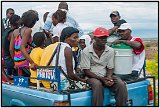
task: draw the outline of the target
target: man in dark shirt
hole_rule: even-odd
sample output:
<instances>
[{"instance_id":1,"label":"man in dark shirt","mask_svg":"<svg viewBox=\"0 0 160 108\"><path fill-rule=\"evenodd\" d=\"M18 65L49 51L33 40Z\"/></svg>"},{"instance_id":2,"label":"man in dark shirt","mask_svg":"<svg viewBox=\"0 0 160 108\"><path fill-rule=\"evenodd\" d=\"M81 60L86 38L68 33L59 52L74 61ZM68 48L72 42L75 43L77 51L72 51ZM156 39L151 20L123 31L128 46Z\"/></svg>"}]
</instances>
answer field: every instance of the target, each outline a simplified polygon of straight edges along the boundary
<instances>
[{"instance_id":1,"label":"man in dark shirt","mask_svg":"<svg viewBox=\"0 0 160 108\"><path fill-rule=\"evenodd\" d=\"M128 23L123 19L121 19L121 17L118 11L112 11L110 14L111 21L114 25L114 27L110 29L109 30L109 35L111 35L115 32L116 32L118 28L119 28L121 24L126 23Z\"/></svg>"},{"instance_id":2,"label":"man in dark shirt","mask_svg":"<svg viewBox=\"0 0 160 108\"><path fill-rule=\"evenodd\" d=\"M6 11L6 18L3 18L2 21L2 30L3 32L6 28L10 27L10 23L9 20L11 17L11 16L15 14L14 9L10 8L9 7Z\"/></svg>"}]
</instances>

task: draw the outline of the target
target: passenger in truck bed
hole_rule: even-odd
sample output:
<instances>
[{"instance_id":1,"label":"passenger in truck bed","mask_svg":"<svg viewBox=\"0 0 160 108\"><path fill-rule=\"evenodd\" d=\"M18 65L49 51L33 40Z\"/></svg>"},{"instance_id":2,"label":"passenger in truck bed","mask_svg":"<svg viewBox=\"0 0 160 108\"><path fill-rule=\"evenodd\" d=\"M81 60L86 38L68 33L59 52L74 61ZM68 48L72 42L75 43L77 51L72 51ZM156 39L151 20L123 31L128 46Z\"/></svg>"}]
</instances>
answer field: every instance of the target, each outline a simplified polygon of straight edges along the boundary
<instances>
[{"instance_id":1,"label":"passenger in truck bed","mask_svg":"<svg viewBox=\"0 0 160 108\"><path fill-rule=\"evenodd\" d=\"M123 23L118 29L119 34L120 32L121 39L119 40L114 41L113 44L118 44L123 43L133 48L133 56L132 69L132 73L123 77L122 75L122 78L124 80L134 80L138 78L140 74L142 68L144 64L145 58L145 54L144 45L141 38L137 37L132 37L131 34L132 30L131 25L127 23Z\"/></svg>"},{"instance_id":2,"label":"passenger in truck bed","mask_svg":"<svg viewBox=\"0 0 160 108\"><path fill-rule=\"evenodd\" d=\"M23 71L22 70L22 68L27 67L28 67L30 62L30 65L31 63L30 68L34 70L37 66L30 57L29 55L31 51L33 43L32 42L32 38L31 34L32 32L32 28L36 23L39 19L38 14L38 12L34 10L29 10L25 12L22 15L22 16L18 22L18 23L20 26L19 28L14 30L13 35L11 39L10 46L10 52L12 57L14 57L14 59L15 67L19 69L19 74L21 70L22 72L23 72L23 76L29 77L30 75L30 73L26 73Z\"/></svg>"},{"instance_id":3,"label":"passenger in truck bed","mask_svg":"<svg viewBox=\"0 0 160 108\"><path fill-rule=\"evenodd\" d=\"M78 29L71 27L67 27L63 29L60 37L61 44L60 49L59 55L58 66L61 66L62 69L67 75L70 79L78 81L86 82L86 80L84 79L79 78L75 73L74 67L75 63L73 56L72 47L77 47L78 45L78 33L79 33ZM57 43L53 44L50 45L45 48L43 53L42 56L40 64L40 66L46 66L54 51L59 43L58 41ZM65 76L61 73L61 84L63 84L62 90L66 90L70 88L69 83ZM50 65L53 66L55 66L56 62L56 56L54 56L52 61ZM48 83L45 83L44 87L50 88L50 83L48 80Z\"/></svg>"},{"instance_id":4,"label":"passenger in truck bed","mask_svg":"<svg viewBox=\"0 0 160 108\"><path fill-rule=\"evenodd\" d=\"M114 34L119 35L117 34L118 32L117 31L121 24L126 23L128 23L123 19L121 19L120 13L116 10L115 10L111 12L110 15L111 22L114 24L114 28L113 26L112 28L107 31L109 31L109 35L113 35Z\"/></svg>"},{"instance_id":5,"label":"passenger in truck bed","mask_svg":"<svg viewBox=\"0 0 160 108\"><path fill-rule=\"evenodd\" d=\"M20 18L20 16L19 16L15 14L11 16L9 20L10 24L10 27L5 29L3 33L2 42L2 48L4 52L4 65L6 70L6 74L10 77L12 78L14 75L17 75L17 72L15 68L14 70L14 63L13 59L10 54L10 43L11 39L13 36L13 31L19 27L18 23L17 23Z\"/></svg>"},{"instance_id":6,"label":"passenger in truck bed","mask_svg":"<svg viewBox=\"0 0 160 108\"><path fill-rule=\"evenodd\" d=\"M36 46L34 49L33 48L30 54L30 56L34 63L36 63L39 67L41 58L43 52L46 39L45 34L42 32L36 32L33 36L33 41ZM37 78L37 74L36 70L34 71L30 69L31 74L30 78L31 76L30 81L30 85L36 86L37 84L37 80L33 78ZM43 83L42 85L41 81L38 82L40 82L40 86L44 87L43 86Z\"/></svg>"},{"instance_id":7,"label":"passenger in truck bed","mask_svg":"<svg viewBox=\"0 0 160 108\"><path fill-rule=\"evenodd\" d=\"M106 87L110 90L115 93L116 106L126 106L127 104L127 100L128 96L127 89L125 84L120 78L113 74L114 64L114 49L106 45L106 41L108 36L109 36L108 30L104 29L106 28L97 28L94 33L94 38L95 42L89 46L83 49L81 55L81 60L80 65L83 70L85 74L88 78L87 82L91 87L93 91L92 94L93 98L92 99L92 105L95 106L103 106L104 96L104 87Z\"/></svg>"}]
</instances>

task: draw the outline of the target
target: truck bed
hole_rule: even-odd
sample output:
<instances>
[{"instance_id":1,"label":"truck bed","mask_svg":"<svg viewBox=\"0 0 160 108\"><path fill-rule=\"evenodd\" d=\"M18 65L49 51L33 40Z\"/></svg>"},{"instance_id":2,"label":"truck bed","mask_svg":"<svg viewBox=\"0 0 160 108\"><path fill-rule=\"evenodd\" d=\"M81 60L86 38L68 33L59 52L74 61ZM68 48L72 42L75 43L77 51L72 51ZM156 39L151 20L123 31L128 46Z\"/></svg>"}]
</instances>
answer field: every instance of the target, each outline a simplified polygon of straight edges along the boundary
<instances>
[{"instance_id":1,"label":"truck bed","mask_svg":"<svg viewBox=\"0 0 160 108\"><path fill-rule=\"evenodd\" d=\"M30 88L21 87L3 83L2 86L2 106L53 106L55 101L65 101L69 100L71 106L92 106L91 102L92 100L92 91L91 89L83 90L76 90L68 91L60 93L56 92L57 91L47 90L42 88L39 90L35 89L37 88L29 87ZM131 106L144 106L148 105L148 85L150 84L149 80L143 80L141 81L135 82L128 84L127 85L129 98ZM107 88L105 88L104 93L104 106L114 106L115 104L114 94L110 92Z\"/></svg>"}]
</instances>

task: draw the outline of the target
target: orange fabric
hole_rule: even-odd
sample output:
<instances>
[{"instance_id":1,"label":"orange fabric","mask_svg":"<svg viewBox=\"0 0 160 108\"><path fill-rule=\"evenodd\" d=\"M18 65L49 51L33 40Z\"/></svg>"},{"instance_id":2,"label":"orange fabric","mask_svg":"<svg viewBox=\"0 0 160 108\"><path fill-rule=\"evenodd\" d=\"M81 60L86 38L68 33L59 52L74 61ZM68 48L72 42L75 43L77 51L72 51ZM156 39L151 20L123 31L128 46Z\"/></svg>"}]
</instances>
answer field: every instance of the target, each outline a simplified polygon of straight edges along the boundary
<instances>
[{"instance_id":1,"label":"orange fabric","mask_svg":"<svg viewBox=\"0 0 160 108\"><path fill-rule=\"evenodd\" d=\"M14 60L14 62L17 67L17 65L21 65L25 63L26 63L27 60L26 60L19 62L15 62Z\"/></svg>"}]
</instances>

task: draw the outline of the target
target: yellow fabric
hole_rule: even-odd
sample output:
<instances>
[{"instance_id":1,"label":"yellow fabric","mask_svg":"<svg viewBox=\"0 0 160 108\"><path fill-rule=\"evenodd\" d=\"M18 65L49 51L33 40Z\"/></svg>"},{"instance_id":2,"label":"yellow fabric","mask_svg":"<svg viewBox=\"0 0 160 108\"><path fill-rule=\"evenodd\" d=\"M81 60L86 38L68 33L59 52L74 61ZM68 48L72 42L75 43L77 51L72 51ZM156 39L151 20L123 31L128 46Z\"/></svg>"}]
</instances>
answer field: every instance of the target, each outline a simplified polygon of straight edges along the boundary
<instances>
[{"instance_id":1,"label":"yellow fabric","mask_svg":"<svg viewBox=\"0 0 160 108\"><path fill-rule=\"evenodd\" d=\"M74 50L75 52L78 51L78 47L74 47Z\"/></svg>"},{"instance_id":2,"label":"yellow fabric","mask_svg":"<svg viewBox=\"0 0 160 108\"><path fill-rule=\"evenodd\" d=\"M58 44L60 42L56 42L56 43L50 45L45 48L41 57L40 66L46 66L50 59L54 51L54 50ZM50 82L48 81L42 81L42 85L43 84L45 88L50 88ZM51 67L52 65L52 61L50 65Z\"/></svg>"},{"instance_id":3,"label":"yellow fabric","mask_svg":"<svg viewBox=\"0 0 160 108\"><path fill-rule=\"evenodd\" d=\"M35 62L33 63L36 63L39 67L41 58L43 51L43 49L39 47L38 48L34 48L31 52L30 55L31 59ZM35 78L37 78L37 72L30 69L31 75L30 77ZM37 83L36 79L30 79L30 82L35 83ZM41 81L40 80L40 82L41 82Z\"/></svg>"},{"instance_id":4,"label":"yellow fabric","mask_svg":"<svg viewBox=\"0 0 160 108\"><path fill-rule=\"evenodd\" d=\"M40 66L46 66L50 59L54 51L54 50L58 44L60 42L56 42L56 43L50 45L45 48L42 55L40 63ZM50 66L53 66L51 64L53 63L51 62Z\"/></svg>"}]
</instances>

